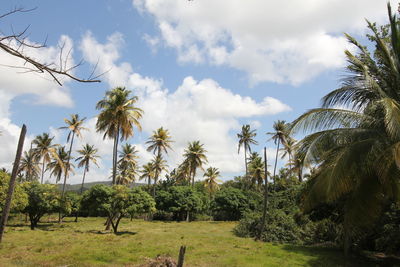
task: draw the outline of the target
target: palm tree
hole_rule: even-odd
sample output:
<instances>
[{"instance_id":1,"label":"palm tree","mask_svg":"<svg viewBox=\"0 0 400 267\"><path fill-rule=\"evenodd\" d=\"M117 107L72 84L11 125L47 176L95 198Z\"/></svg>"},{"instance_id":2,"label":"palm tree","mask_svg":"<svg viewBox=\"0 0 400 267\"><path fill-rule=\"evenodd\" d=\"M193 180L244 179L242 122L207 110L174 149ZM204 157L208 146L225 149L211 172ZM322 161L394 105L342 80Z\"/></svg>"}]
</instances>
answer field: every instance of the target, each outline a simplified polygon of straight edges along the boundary
<instances>
[{"instance_id":1,"label":"palm tree","mask_svg":"<svg viewBox=\"0 0 400 267\"><path fill-rule=\"evenodd\" d=\"M138 152L134 146L130 144L126 143L122 148L122 150L119 155L120 159L118 162L119 176L119 178L117 178L117 184L128 184L133 181L137 173L136 168L137 170L137 161L138 157L137 154Z\"/></svg>"},{"instance_id":2,"label":"palm tree","mask_svg":"<svg viewBox=\"0 0 400 267\"><path fill-rule=\"evenodd\" d=\"M89 172L90 164L91 162L95 164L98 167L97 159L100 158L97 154L98 150L94 146L94 145L85 144L82 148L82 149L77 151L80 156L75 160L78 161L78 166L79 168L83 167L84 169L80 194L81 192L82 195L84 186L85 178L86 173Z\"/></svg>"},{"instance_id":3,"label":"palm tree","mask_svg":"<svg viewBox=\"0 0 400 267\"><path fill-rule=\"evenodd\" d=\"M273 142L277 145L276 154L274 168L273 174L274 184L275 184L276 167L277 165L278 155L280 144L286 145L287 138L288 134L288 128L286 122L282 120L279 120L273 123L274 132L269 132L266 134L272 135L271 139L275 141Z\"/></svg>"},{"instance_id":4,"label":"palm tree","mask_svg":"<svg viewBox=\"0 0 400 267\"><path fill-rule=\"evenodd\" d=\"M113 153L113 160L112 183L116 184L117 162L118 140L125 140L134 135L133 127L137 127L141 131L141 126L139 121L143 114L141 109L134 106L138 99L136 96L130 97L131 91L127 90L123 87L118 87L106 92L105 98L101 100L97 103L96 108L100 111L96 125L96 130L100 132L104 132L103 138L111 138L114 140Z\"/></svg>"},{"instance_id":5,"label":"palm tree","mask_svg":"<svg viewBox=\"0 0 400 267\"><path fill-rule=\"evenodd\" d=\"M192 179L192 186L194 186L194 181L196 173L197 168L204 170L202 165L208 162L207 158L205 154L207 151L203 148L203 144L200 144L200 141L194 141L188 144L188 148L184 151L184 156L186 163L189 167L190 172L190 176Z\"/></svg>"},{"instance_id":6,"label":"palm tree","mask_svg":"<svg viewBox=\"0 0 400 267\"><path fill-rule=\"evenodd\" d=\"M244 150L245 160L245 173L247 177L248 172L247 153L248 150L251 154L251 148L250 144L258 145L258 142L253 139L256 135L256 131L250 129L250 125L243 125L242 128L241 133L237 134L237 136L239 139L238 149L238 153L240 153L240 149L243 145Z\"/></svg>"},{"instance_id":7,"label":"palm tree","mask_svg":"<svg viewBox=\"0 0 400 267\"><path fill-rule=\"evenodd\" d=\"M57 145L52 144L52 139L53 141L54 137L50 137L48 133L44 133L41 135L36 136L32 143L36 147L32 150L37 160L37 161L42 160L41 178L41 182L43 185L43 179L45 171L45 165L51 161L51 156L55 154L55 149Z\"/></svg>"},{"instance_id":8,"label":"palm tree","mask_svg":"<svg viewBox=\"0 0 400 267\"><path fill-rule=\"evenodd\" d=\"M172 140L167 129L163 129L163 127L160 128L153 132L153 135L149 137L149 139L146 143L146 144L150 144L146 151L151 151L161 160L162 155L162 151L163 151L167 154L168 154L168 150L172 150L171 146ZM158 182L159 174L158 169L156 169L154 175L154 183L155 185L157 180Z\"/></svg>"},{"instance_id":9,"label":"palm tree","mask_svg":"<svg viewBox=\"0 0 400 267\"><path fill-rule=\"evenodd\" d=\"M220 173L218 169L219 168L209 167L206 171L203 176L205 177L204 184L205 188L206 188L210 195L210 197L217 191L219 190L219 186L218 182L220 182L220 180L218 180L218 177L220 177Z\"/></svg>"},{"instance_id":10,"label":"palm tree","mask_svg":"<svg viewBox=\"0 0 400 267\"><path fill-rule=\"evenodd\" d=\"M70 144L67 161L67 165L68 165L71 158L71 154L73 146L74 138L75 136L80 137L82 136L81 132L82 130L86 130L88 129L82 126L82 125L84 121L86 118L84 118L80 119L78 114L72 114L70 119L68 119L64 118L64 122L65 122L67 126L60 127L59 129L66 130L70 131L69 132L67 138L67 144L70 140ZM61 197L63 198L65 193L65 189L67 176L67 172L64 173L64 178L62 190L62 195Z\"/></svg>"},{"instance_id":11,"label":"palm tree","mask_svg":"<svg viewBox=\"0 0 400 267\"><path fill-rule=\"evenodd\" d=\"M167 162L163 159L161 155L156 155L151 162L152 167L153 167L154 178L153 197L155 197L155 191L156 185L158 181L158 174L159 174L163 171L167 171ZM157 177L156 175L157 173Z\"/></svg>"},{"instance_id":12,"label":"palm tree","mask_svg":"<svg viewBox=\"0 0 400 267\"><path fill-rule=\"evenodd\" d=\"M168 150L172 150L171 146L172 140L168 130L162 127L153 132L152 136L150 136L148 141L145 143L150 145L147 149L147 151L152 152L157 155L161 155L162 151L163 151L167 154L168 154Z\"/></svg>"},{"instance_id":13,"label":"palm tree","mask_svg":"<svg viewBox=\"0 0 400 267\"><path fill-rule=\"evenodd\" d=\"M40 169L38 165L37 158L35 155L34 151L32 149L27 152L25 151L20 163L20 171L21 171L25 172L25 176L27 181L32 181L36 180L39 176L40 172Z\"/></svg>"},{"instance_id":14,"label":"palm tree","mask_svg":"<svg viewBox=\"0 0 400 267\"><path fill-rule=\"evenodd\" d=\"M65 147L58 146L56 153L56 156L54 156L52 161L47 165L47 169L50 170L50 176L55 176L56 178L56 183L57 183L61 180L61 176L63 175L67 177L71 171L72 173L73 171L74 165L69 162L69 153L65 152Z\"/></svg>"},{"instance_id":15,"label":"palm tree","mask_svg":"<svg viewBox=\"0 0 400 267\"><path fill-rule=\"evenodd\" d=\"M257 188L258 189L260 189L263 183L265 176L265 169L264 162L261 157L257 153L253 153L250 161L249 162L249 176L251 180L251 185Z\"/></svg>"},{"instance_id":16,"label":"palm tree","mask_svg":"<svg viewBox=\"0 0 400 267\"><path fill-rule=\"evenodd\" d=\"M148 183L148 187L150 188L152 178L153 180L154 178L154 168L152 162L148 162L150 163L145 164L142 166L142 170L140 171L142 175L141 175L139 179L141 180L143 179L147 179Z\"/></svg>"},{"instance_id":17,"label":"palm tree","mask_svg":"<svg viewBox=\"0 0 400 267\"><path fill-rule=\"evenodd\" d=\"M400 175L400 95L398 89L400 85L400 29L399 20L391 12L390 4L388 4L390 27L388 31L384 30L378 30L375 24L368 22L368 27L373 33L367 37L374 43L375 51L371 53L353 38L347 35L348 41L358 49L358 54L355 55L349 51L345 51L348 63L349 76L342 81L342 86L326 95L322 101L322 107L310 110L294 121L291 132L302 130L310 134L302 139L297 152L303 157L305 163L310 163L316 165L316 171L309 180L303 203L303 208L306 212L323 202L334 202L341 198L345 201L344 216L345 252L349 251L351 238L358 230L371 226L375 219L379 217L383 206L389 199L400 200L398 182Z\"/></svg>"}]
</instances>

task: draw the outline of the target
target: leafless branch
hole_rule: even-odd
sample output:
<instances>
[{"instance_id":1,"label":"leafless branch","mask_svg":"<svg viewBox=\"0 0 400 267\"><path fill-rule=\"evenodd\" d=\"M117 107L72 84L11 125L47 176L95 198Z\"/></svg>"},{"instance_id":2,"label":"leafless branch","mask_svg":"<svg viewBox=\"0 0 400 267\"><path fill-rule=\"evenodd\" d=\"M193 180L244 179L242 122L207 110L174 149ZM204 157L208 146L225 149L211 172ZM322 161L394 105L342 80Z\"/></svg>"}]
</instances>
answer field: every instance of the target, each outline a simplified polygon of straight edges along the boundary
<instances>
[{"instance_id":1,"label":"leafless branch","mask_svg":"<svg viewBox=\"0 0 400 267\"><path fill-rule=\"evenodd\" d=\"M97 65L93 69L88 78L81 78L74 75L71 71L84 64L83 60L72 66L67 66L71 59L72 48L70 48L66 54L64 53L65 43L59 46L59 63L55 65L55 62L48 63L37 60L28 55L25 51L25 48L39 49L46 47L47 37L43 43L36 44L27 41L29 26L17 33L11 28L12 33L8 35L2 34L3 36L0 35L0 49L10 55L23 60L24 62L23 67L19 66L12 66L1 64L0 65L24 70L24 73L29 72L48 74L58 85L62 86L61 77L67 77L76 81L85 83L100 82L99 78L102 74L95 76L94 75ZM15 8L10 11L1 15L0 16L0 20L16 13L20 13L29 12L35 10L36 8L31 9Z\"/></svg>"}]
</instances>

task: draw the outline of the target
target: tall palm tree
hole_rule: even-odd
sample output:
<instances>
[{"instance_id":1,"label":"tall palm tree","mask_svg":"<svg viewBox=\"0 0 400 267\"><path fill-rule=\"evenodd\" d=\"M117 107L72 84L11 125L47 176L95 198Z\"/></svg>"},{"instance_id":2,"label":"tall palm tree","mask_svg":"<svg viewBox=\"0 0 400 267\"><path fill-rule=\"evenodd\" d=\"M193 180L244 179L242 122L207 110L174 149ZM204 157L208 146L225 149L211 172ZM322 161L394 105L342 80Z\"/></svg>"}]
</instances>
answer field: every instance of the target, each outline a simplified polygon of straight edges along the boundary
<instances>
[{"instance_id":1,"label":"tall palm tree","mask_svg":"<svg viewBox=\"0 0 400 267\"><path fill-rule=\"evenodd\" d=\"M189 167L190 172L190 176L192 180L192 186L194 186L194 181L196 173L197 168L204 170L203 165L207 163L208 162L207 158L205 154L207 151L204 149L203 144L200 144L200 141L194 141L188 144L188 148L184 151L184 155L185 160Z\"/></svg>"},{"instance_id":2,"label":"tall palm tree","mask_svg":"<svg viewBox=\"0 0 400 267\"><path fill-rule=\"evenodd\" d=\"M118 157L117 159L118 143L119 139L123 141L134 135L133 127L137 127L141 131L141 126L139 121L143 114L141 109L134 106L138 100L137 96L130 97L131 92L123 87L118 87L108 91L107 90L105 97L97 103L96 108L100 111L96 125L96 130L99 132L104 132L103 138L111 138L114 140L113 155L112 184L116 183L117 165Z\"/></svg>"},{"instance_id":3,"label":"tall palm tree","mask_svg":"<svg viewBox=\"0 0 400 267\"><path fill-rule=\"evenodd\" d=\"M56 156L54 156L52 162L48 163L47 168L50 172L50 176L55 176L56 178L56 184L60 181L63 174L68 177L68 175L72 172L73 172L74 165L70 163L69 159L69 155L70 154L65 151L65 147L59 146L56 152Z\"/></svg>"},{"instance_id":4,"label":"tall palm tree","mask_svg":"<svg viewBox=\"0 0 400 267\"><path fill-rule=\"evenodd\" d=\"M276 171L278 156L279 148L281 143L285 146L288 134L288 128L286 122L283 120L279 120L273 123L274 132L269 132L266 134L272 135L271 139L275 141L274 142L277 146L274 167L273 175L274 183L275 185L275 179Z\"/></svg>"},{"instance_id":5,"label":"tall palm tree","mask_svg":"<svg viewBox=\"0 0 400 267\"><path fill-rule=\"evenodd\" d=\"M44 133L41 135L36 136L32 143L36 147L32 149L34 154L37 160L37 161L42 160L41 177L41 182L43 185L43 181L45 170L46 172L45 165L51 161L51 156L56 154L55 153L55 149L58 145L52 144L54 137L50 137L48 133Z\"/></svg>"},{"instance_id":6,"label":"tall palm tree","mask_svg":"<svg viewBox=\"0 0 400 267\"><path fill-rule=\"evenodd\" d=\"M118 162L119 176L119 180L118 178L116 184L127 184L133 181L134 181L135 177L137 173L137 161L138 157L137 154L138 152L134 146L130 144L126 143L123 147L122 145L122 150L119 155L120 159Z\"/></svg>"},{"instance_id":7,"label":"tall palm tree","mask_svg":"<svg viewBox=\"0 0 400 267\"><path fill-rule=\"evenodd\" d=\"M145 164L142 166L141 175L139 179L141 180L143 179L147 179L149 188L151 184L151 180L154 179L154 170L155 172L152 162L147 162L149 163Z\"/></svg>"},{"instance_id":8,"label":"tall palm tree","mask_svg":"<svg viewBox=\"0 0 400 267\"><path fill-rule=\"evenodd\" d=\"M168 150L172 150L171 146L172 140L168 130L162 127L153 132L152 136L150 136L148 141L145 143L149 145L149 146L146 151L151 151L161 159L162 155L162 151L168 154ZM159 173L157 169L156 168L154 175L154 183L155 181L155 184L159 177Z\"/></svg>"},{"instance_id":9,"label":"tall palm tree","mask_svg":"<svg viewBox=\"0 0 400 267\"><path fill-rule=\"evenodd\" d=\"M73 144L75 136L80 137L82 136L81 131L83 130L87 130L87 128L83 127L83 123L86 118L84 118L80 119L78 114L72 114L70 119L64 118L64 122L66 123L66 126L60 127L58 128L60 129L69 131L67 137L67 144L70 140L70 145L68 153L67 164L68 165L71 158L71 154L73 146ZM67 172L64 173L64 178L62 190L62 199L64 196L67 177Z\"/></svg>"},{"instance_id":10,"label":"tall palm tree","mask_svg":"<svg viewBox=\"0 0 400 267\"><path fill-rule=\"evenodd\" d=\"M178 167L175 174L175 179L176 183L181 184L190 184L191 182L191 176L190 163L189 161L185 159Z\"/></svg>"},{"instance_id":11,"label":"tall palm tree","mask_svg":"<svg viewBox=\"0 0 400 267\"><path fill-rule=\"evenodd\" d=\"M348 41L358 49L358 54L355 55L349 51L345 51L348 63L347 69L349 74L343 81L341 87L327 94L322 101L322 107L311 110L305 113L293 122L292 132L302 130L310 134L301 140L297 153L304 157L304 163L313 163L316 167L316 171L309 180L303 203L303 210L308 211L320 203L329 202L334 202L341 198L345 201L344 216L345 241L344 245L345 253L349 250L351 238L360 229L371 226L373 221L380 215L383 206L389 199L400 200L400 187L398 181L400 177L400 70L400 24L396 16L392 14L390 4L388 4L389 18L390 23L388 31L379 29L373 24L368 21L368 27L373 33L367 37L374 43L375 51L371 53L353 38L347 35Z\"/></svg>"},{"instance_id":12,"label":"tall palm tree","mask_svg":"<svg viewBox=\"0 0 400 267\"><path fill-rule=\"evenodd\" d=\"M155 197L155 191L156 185L158 181L158 175L161 174L162 171L167 171L167 162L163 159L161 155L156 155L151 162L151 164L153 168L154 178L153 197Z\"/></svg>"},{"instance_id":13,"label":"tall palm tree","mask_svg":"<svg viewBox=\"0 0 400 267\"><path fill-rule=\"evenodd\" d=\"M205 177L204 184L205 188L206 188L210 195L210 197L217 191L219 190L219 186L218 182L220 182L221 181L217 178L220 177L220 173L218 169L219 168L209 167L204 174L203 177Z\"/></svg>"},{"instance_id":14,"label":"tall palm tree","mask_svg":"<svg viewBox=\"0 0 400 267\"><path fill-rule=\"evenodd\" d=\"M20 171L21 171L25 172L25 176L27 181L33 181L39 178L40 172L39 164L35 155L34 151L31 149L27 152L25 151L20 163Z\"/></svg>"},{"instance_id":15,"label":"tall palm tree","mask_svg":"<svg viewBox=\"0 0 400 267\"><path fill-rule=\"evenodd\" d=\"M81 149L77 151L80 156L75 159L78 163L78 167L81 168L83 167L84 169L80 193L82 194L83 192L84 185L86 173L89 172L90 164L91 162L95 164L98 168L99 166L96 160L101 157L97 155L98 149L95 148L94 145L85 144Z\"/></svg>"},{"instance_id":16,"label":"tall palm tree","mask_svg":"<svg viewBox=\"0 0 400 267\"><path fill-rule=\"evenodd\" d=\"M244 125L243 124L241 132L236 136L239 138L238 149L238 153L240 153L240 149L243 145L244 150L245 160L245 173L247 177L248 172L247 153L247 151L251 153L251 144L258 145L258 142L253 139L256 135L256 131L250 129L250 125Z\"/></svg>"}]
</instances>

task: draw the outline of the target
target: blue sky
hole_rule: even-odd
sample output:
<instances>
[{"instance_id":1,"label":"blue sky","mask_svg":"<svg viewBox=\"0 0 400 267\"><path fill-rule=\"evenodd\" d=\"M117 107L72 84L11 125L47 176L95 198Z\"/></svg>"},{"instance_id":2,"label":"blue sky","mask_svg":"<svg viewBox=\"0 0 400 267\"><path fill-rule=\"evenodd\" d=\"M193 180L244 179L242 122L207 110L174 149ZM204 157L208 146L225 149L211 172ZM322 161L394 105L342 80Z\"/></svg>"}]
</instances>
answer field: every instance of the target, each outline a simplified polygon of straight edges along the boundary
<instances>
[{"instance_id":1,"label":"blue sky","mask_svg":"<svg viewBox=\"0 0 400 267\"><path fill-rule=\"evenodd\" d=\"M16 69L0 66L0 130L3 134L0 139L4 151L0 157L0 166L10 168L20 126L24 123L28 125L29 142L38 134L50 132L58 143L65 144L65 134L55 129L63 125L63 119L74 113L87 117L87 127L93 130L85 133L84 139L77 142L75 148L88 141L99 147L102 158L100 169L93 169L88 177L88 181L103 180L108 178L112 145L109 140L103 140L93 129L96 120L95 104L103 97L106 90L118 85L125 86L139 96L139 106L144 108L143 131L127 141L136 145L139 150L141 165L153 157L146 152L144 143L151 132L161 126L169 129L175 142L174 149L168 157L171 171L180 161L180 156L188 141L199 139L209 152L209 165L220 168L225 180L244 172L243 155L237 155L236 135L242 124L250 124L257 130L259 146L253 149L259 152L265 144L268 148L269 157L273 156L273 145L265 134L272 130L272 123L279 119L291 121L308 109L318 106L320 98L331 90L338 87L340 78L345 74L343 49L352 49L343 38L344 31L365 42L365 18L382 23L386 21L386 1L338 0L328 2L309 0L299 2L294 0L279 3L275 1L203 0L136 0L132 1L90 0L84 1L4 0L0 12L5 13L14 7L37 8L31 12L15 14L0 20L1 34L6 35L14 31L18 32L29 26L28 42L39 43L47 38L47 48L36 51L25 51L35 58L49 62L59 57L57 45L63 43L73 50L72 59L75 63L84 58L85 64L75 71L75 75L85 78L98 61L98 73L106 71L99 84L84 84L65 80L63 88L39 75L17 73ZM23 64L0 51L0 63L4 65ZM69 180L75 184L80 181L81 169Z\"/></svg>"}]
</instances>

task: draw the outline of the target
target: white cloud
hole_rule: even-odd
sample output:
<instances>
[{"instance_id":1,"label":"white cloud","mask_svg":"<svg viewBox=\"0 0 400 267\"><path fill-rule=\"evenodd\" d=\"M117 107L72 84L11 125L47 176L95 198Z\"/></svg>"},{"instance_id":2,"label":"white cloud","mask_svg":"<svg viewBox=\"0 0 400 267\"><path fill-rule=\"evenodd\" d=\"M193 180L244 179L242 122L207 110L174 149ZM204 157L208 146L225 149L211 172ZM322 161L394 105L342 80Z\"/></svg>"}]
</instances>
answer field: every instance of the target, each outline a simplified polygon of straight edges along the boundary
<instances>
[{"instance_id":1,"label":"white cloud","mask_svg":"<svg viewBox=\"0 0 400 267\"><path fill-rule=\"evenodd\" d=\"M52 80L48 76L26 71L20 68L27 67L24 61L8 54L0 50L0 132L1 130L0 142L2 146L2 151L0 154L0 167L5 167L11 170L11 165L14 159L18 140L21 128L10 120L11 116L10 105L13 99L21 95L31 96L29 103L32 104L72 107L73 103L66 85L68 81L60 78L64 83L64 87L60 87ZM70 51L70 57L67 61L67 68L74 64L72 59L73 51L73 44L71 39L67 36L61 36L58 45L37 49L27 47L24 52L32 58L44 63L59 62L59 47L64 46L65 59L67 55L66 51ZM28 129L28 135L25 144L26 148L32 138L29 134L29 125L27 125ZM28 43L33 44L27 40Z\"/></svg>"},{"instance_id":2,"label":"white cloud","mask_svg":"<svg viewBox=\"0 0 400 267\"><path fill-rule=\"evenodd\" d=\"M228 89L221 87L216 81L209 79L198 81L192 77L186 77L176 90L170 91L162 87L162 81L148 77L144 77L134 71L130 64L125 62L119 63L119 50L122 42L114 42L111 36L105 44L99 43L89 32L82 40L81 49L86 60L92 64L98 63L98 67L102 71L109 69L104 78L111 86L124 85L140 97L138 104L145 112L141 122L144 134L149 135L156 129L162 126L169 130L174 141L173 150L169 155L170 170L180 163L182 154L189 141L199 140L203 143L207 153L210 165L217 167L224 173L238 172L243 170L242 155L237 155L237 138L230 132L234 131L238 132L241 126L238 120L242 118L253 120L257 116L271 115L290 110L288 106L278 100L271 97L265 97L260 103L251 98L235 94ZM136 145L142 158L143 163L151 159L152 155L145 151L144 147L141 143ZM91 140L97 139L92 135Z\"/></svg>"},{"instance_id":3,"label":"white cloud","mask_svg":"<svg viewBox=\"0 0 400 267\"><path fill-rule=\"evenodd\" d=\"M266 81L281 83L299 84L312 78L326 70L342 67L345 63L343 50L349 46L343 36L343 32L358 34L363 33L366 27L365 18L374 21L385 22L386 16L386 3L382 1L348 0L326 1L309 0L301 1L294 0L280 1L205 0L197 1L153 0L134 0L133 5L143 14L151 14L155 21L160 32L159 36L146 37L150 40L157 39L158 46L160 37L166 46L176 49L178 56L178 61L199 63L206 62L216 65L224 64L243 71L247 73L251 84ZM394 8L397 3L392 0Z\"/></svg>"}]
</instances>

